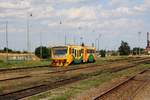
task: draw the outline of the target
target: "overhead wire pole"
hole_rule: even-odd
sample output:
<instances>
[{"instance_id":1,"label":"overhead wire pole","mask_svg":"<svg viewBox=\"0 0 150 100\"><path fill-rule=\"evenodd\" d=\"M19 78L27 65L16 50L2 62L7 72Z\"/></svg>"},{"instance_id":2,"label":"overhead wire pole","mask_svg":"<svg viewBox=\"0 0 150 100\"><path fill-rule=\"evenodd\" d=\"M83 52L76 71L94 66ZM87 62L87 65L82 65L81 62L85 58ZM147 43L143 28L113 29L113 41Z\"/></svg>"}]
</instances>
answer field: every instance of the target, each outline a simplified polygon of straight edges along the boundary
<instances>
[{"instance_id":1,"label":"overhead wire pole","mask_svg":"<svg viewBox=\"0 0 150 100\"><path fill-rule=\"evenodd\" d=\"M95 49L97 46L97 37L95 40ZM94 33L95 33L95 30L91 31Z\"/></svg>"},{"instance_id":2,"label":"overhead wire pole","mask_svg":"<svg viewBox=\"0 0 150 100\"><path fill-rule=\"evenodd\" d=\"M30 31L29 26L30 28L29 21L29 17L32 17L32 13L28 16L27 14L27 50L29 55L28 59L28 61L31 56L31 52L30 54L31 51L29 50L31 49L30 45L31 47L30 42Z\"/></svg>"},{"instance_id":3,"label":"overhead wire pole","mask_svg":"<svg viewBox=\"0 0 150 100\"><path fill-rule=\"evenodd\" d=\"M78 30L79 35L81 35L80 30L81 32L81 27L79 25ZM82 37L80 37L79 44L80 45L81 45Z\"/></svg>"},{"instance_id":4,"label":"overhead wire pole","mask_svg":"<svg viewBox=\"0 0 150 100\"><path fill-rule=\"evenodd\" d=\"M95 48L97 48L97 37L95 40Z\"/></svg>"},{"instance_id":5,"label":"overhead wire pole","mask_svg":"<svg viewBox=\"0 0 150 100\"><path fill-rule=\"evenodd\" d=\"M67 37L65 32L64 36L65 34L64 39L64 44L67 45ZM62 23L61 19L59 24L61 25Z\"/></svg>"},{"instance_id":6,"label":"overhead wire pole","mask_svg":"<svg viewBox=\"0 0 150 100\"><path fill-rule=\"evenodd\" d=\"M29 18L27 14L27 49L28 55L29 53ZM29 54L28 56L28 57L27 61L29 59Z\"/></svg>"},{"instance_id":7,"label":"overhead wire pole","mask_svg":"<svg viewBox=\"0 0 150 100\"><path fill-rule=\"evenodd\" d=\"M83 37L80 37L80 45L82 45L83 39Z\"/></svg>"},{"instance_id":8,"label":"overhead wire pole","mask_svg":"<svg viewBox=\"0 0 150 100\"><path fill-rule=\"evenodd\" d=\"M140 40L141 32L138 32L139 38L139 55L141 55L140 44Z\"/></svg>"},{"instance_id":9,"label":"overhead wire pole","mask_svg":"<svg viewBox=\"0 0 150 100\"><path fill-rule=\"evenodd\" d=\"M74 45L76 45L76 39L74 35L74 39L73 42L74 40Z\"/></svg>"},{"instance_id":10,"label":"overhead wire pole","mask_svg":"<svg viewBox=\"0 0 150 100\"><path fill-rule=\"evenodd\" d=\"M42 60L42 33L40 31L40 56Z\"/></svg>"},{"instance_id":11,"label":"overhead wire pole","mask_svg":"<svg viewBox=\"0 0 150 100\"><path fill-rule=\"evenodd\" d=\"M7 54L6 61L8 64L8 21L6 21L6 52Z\"/></svg>"},{"instance_id":12,"label":"overhead wire pole","mask_svg":"<svg viewBox=\"0 0 150 100\"><path fill-rule=\"evenodd\" d=\"M65 35L65 45L67 45L67 41L66 32Z\"/></svg>"},{"instance_id":13,"label":"overhead wire pole","mask_svg":"<svg viewBox=\"0 0 150 100\"><path fill-rule=\"evenodd\" d=\"M100 45L99 47L100 43L101 34L99 34L98 39L98 52L100 49Z\"/></svg>"}]
</instances>

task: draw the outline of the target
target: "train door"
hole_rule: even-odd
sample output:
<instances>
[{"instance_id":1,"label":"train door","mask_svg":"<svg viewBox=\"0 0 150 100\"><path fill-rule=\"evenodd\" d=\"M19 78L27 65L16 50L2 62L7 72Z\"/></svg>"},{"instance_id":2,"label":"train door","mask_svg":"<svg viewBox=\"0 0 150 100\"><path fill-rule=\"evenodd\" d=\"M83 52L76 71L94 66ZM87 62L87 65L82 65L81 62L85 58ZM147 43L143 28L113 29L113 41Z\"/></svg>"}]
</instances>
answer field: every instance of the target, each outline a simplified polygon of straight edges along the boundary
<instances>
[{"instance_id":1,"label":"train door","mask_svg":"<svg viewBox=\"0 0 150 100\"><path fill-rule=\"evenodd\" d=\"M85 47L83 50L83 62L87 62L88 57L87 56L87 49Z\"/></svg>"}]
</instances>

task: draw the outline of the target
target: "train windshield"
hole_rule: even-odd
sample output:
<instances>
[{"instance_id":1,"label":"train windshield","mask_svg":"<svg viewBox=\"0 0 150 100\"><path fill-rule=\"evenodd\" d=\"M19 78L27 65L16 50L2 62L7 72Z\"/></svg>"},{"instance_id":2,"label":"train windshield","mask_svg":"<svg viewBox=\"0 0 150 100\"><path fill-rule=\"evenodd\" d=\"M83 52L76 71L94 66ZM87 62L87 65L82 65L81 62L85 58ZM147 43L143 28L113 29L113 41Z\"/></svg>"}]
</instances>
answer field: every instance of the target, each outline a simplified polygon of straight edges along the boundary
<instances>
[{"instance_id":1,"label":"train windshield","mask_svg":"<svg viewBox=\"0 0 150 100\"><path fill-rule=\"evenodd\" d=\"M54 55L66 55L67 53L67 48L54 48L53 53L54 51Z\"/></svg>"}]
</instances>

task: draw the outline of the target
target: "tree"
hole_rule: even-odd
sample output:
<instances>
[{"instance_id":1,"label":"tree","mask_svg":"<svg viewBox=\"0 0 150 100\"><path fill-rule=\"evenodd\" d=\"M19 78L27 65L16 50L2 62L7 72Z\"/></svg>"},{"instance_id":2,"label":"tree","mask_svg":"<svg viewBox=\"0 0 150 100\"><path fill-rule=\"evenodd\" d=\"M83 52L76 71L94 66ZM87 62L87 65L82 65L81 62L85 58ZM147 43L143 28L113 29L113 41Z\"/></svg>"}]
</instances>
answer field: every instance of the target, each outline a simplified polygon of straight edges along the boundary
<instances>
[{"instance_id":1,"label":"tree","mask_svg":"<svg viewBox=\"0 0 150 100\"><path fill-rule=\"evenodd\" d=\"M130 53L130 47L127 42L122 41L121 43L121 47L120 45L118 52L119 50L120 55L129 55Z\"/></svg>"},{"instance_id":2,"label":"tree","mask_svg":"<svg viewBox=\"0 0 150 100\"><path fill-rule=\"evenodd\" d=\"M7 49L9 53L12 53L13 51L14 50L4 47L3 51L6 52L7 52Z\"/></svg>"},{"instance_id":3,"label":"tree","mask_svg":"<svg viewBox=\"0 0 150 100\"><path fill-rule=\"evenodd\" d=\"M106 55L106 51L104 50L100 50L100 53L101 57L105 57Z\"/></svg>"},{"instance_id":4,"label":"tree","mask_svg":"<svg viewBox=\"0 0 150 100\"><path fill-rule=\"evenodd\" d=\"M42 46L38 47L35 49L35 55L41 58L42 57L44 59L50 58L50 53L51 49L43 46L41 47ZM41 52L42 50L42 54L41 56Z\"/></svg>"}]
</instances>

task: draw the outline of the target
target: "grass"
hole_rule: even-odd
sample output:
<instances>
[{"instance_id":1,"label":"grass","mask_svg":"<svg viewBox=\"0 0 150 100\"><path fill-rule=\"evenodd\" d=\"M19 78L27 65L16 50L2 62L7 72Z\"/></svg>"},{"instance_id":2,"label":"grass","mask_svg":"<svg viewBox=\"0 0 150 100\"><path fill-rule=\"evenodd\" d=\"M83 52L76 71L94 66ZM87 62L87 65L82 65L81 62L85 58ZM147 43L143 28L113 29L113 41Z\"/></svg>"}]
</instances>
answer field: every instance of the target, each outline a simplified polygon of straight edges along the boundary
<instances>
[{"instance_id":1,"label":"grass","mask_svg":"<svg viewBox=\"0 0 150 100\"><path fill-rule=\"evenodd\" d=\"M4 61L0 61L0 68L16 68L27 67L40 66L45 65L49 65L50 63L50 61L45 61L47 60L43 61L10 61L7 63Z\"/></svg>"},{"instance_id":2,"label":"grass","mask_svg":"<svg viewBox=\"0 0 150 100\"><path fill-rule=\"evenodd\" d=\"M109 61L117 60L122 59L128 59L128 56L112 56L108 57L98 57L97 60L96 64L105 64Z\"/></svg>"},{"instance_id":3,"label":"grass","mask_svg":"<svg viewBox=\"0 0 150 100\"><path fill-rule=\"evenodd\" d=\"M32 100L37 100L41 99L52 100L67 100L69 98L75 97L79 94L92 88L98 87L99 86L106 82L108 82L115 78L117 78L125 76L130 76L134 74L143 69L150 68L150 64L142 64L144 65L140 65L136 67L130 68L126 70L120 71L116 73L112 73L106 72L105 71L102 73L96 76L94 76L88 79L80 81L76 83L71 84L71 86L62 87L52 90L49 91L32 97L27 99Z\"/></svg>"},{"instance_id":4,"label":"grass","mask_svg":"<svg viewBox=\"0 0 150 100\"><path fill-rule=\"evenodd\" d=\"M3 68L15 68L30 67L44 65L49 65L50 64L50 60L36 61L9 61L8 63L4 62L6 61L0 60L0 69ZM115 57L108 57L100 58L102 57L97 58L97 60L96 64L105 64L111 60L124 59L128 58L126 57L128 56L124 57L118 56L120 57L116 56L117 57L113 56Z\"/></svg>"}]
</instances>

